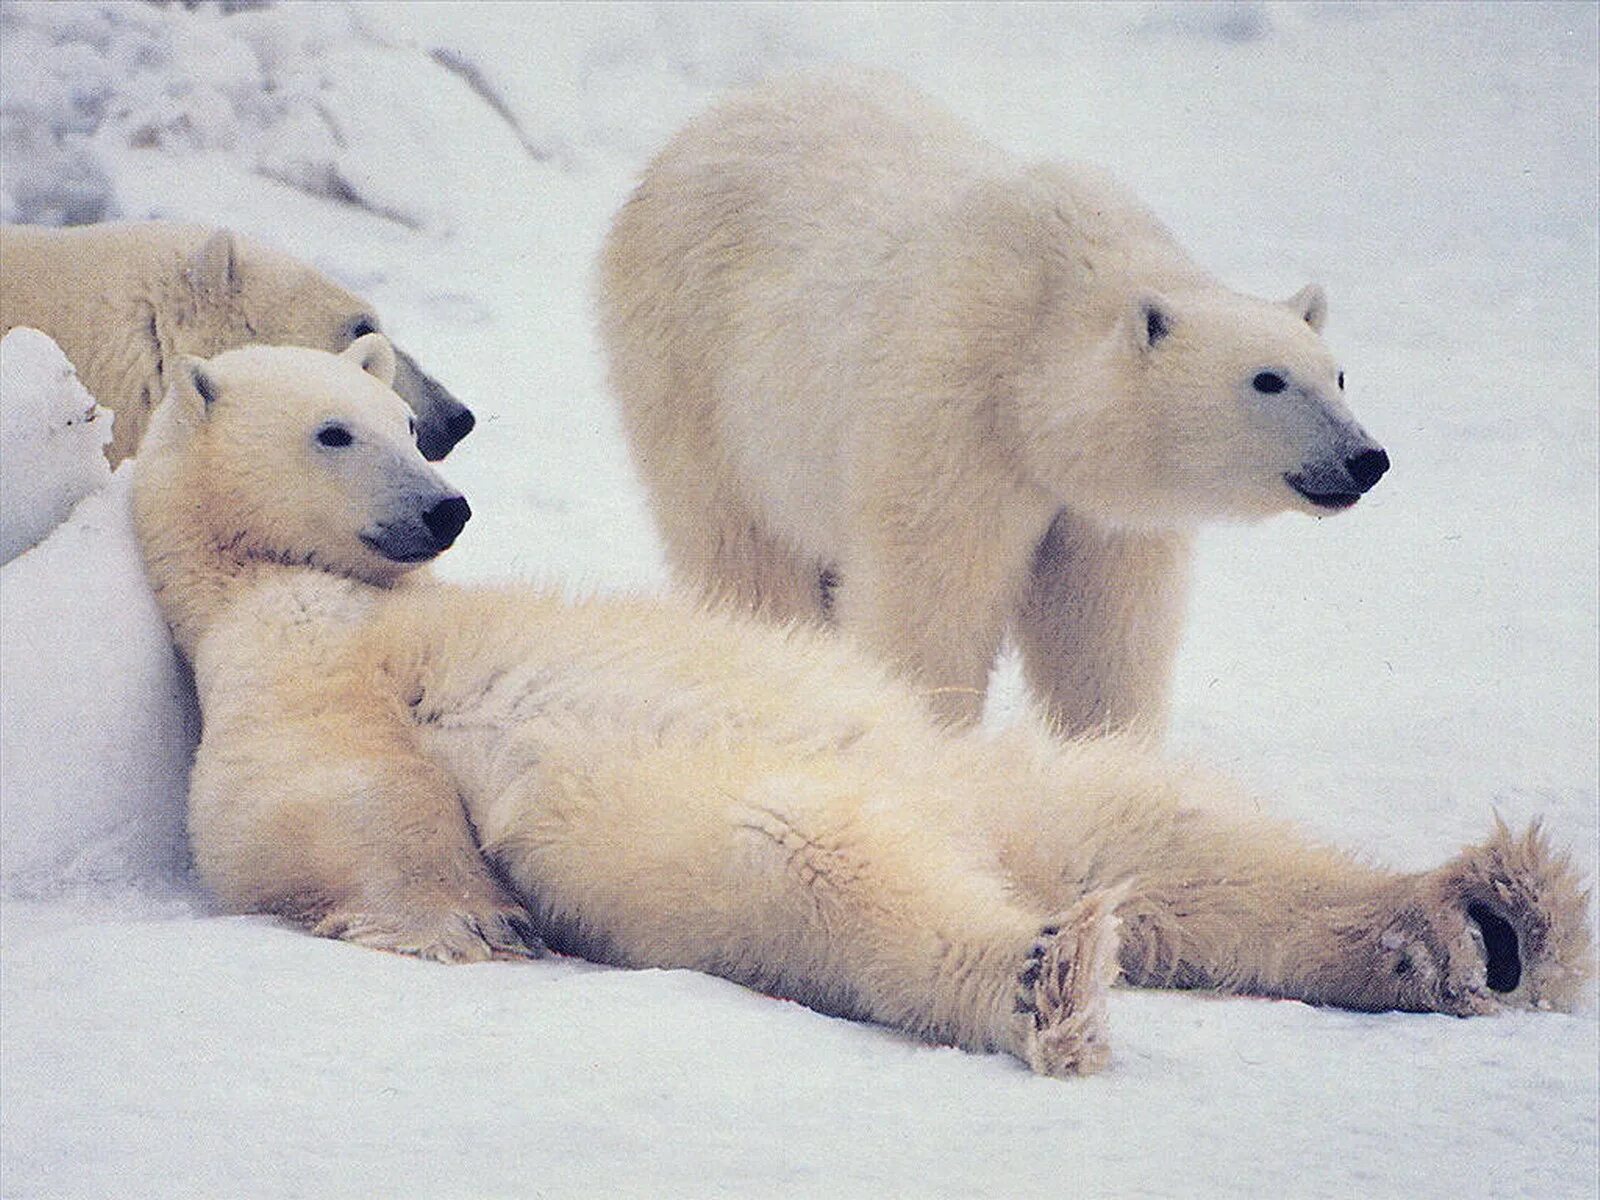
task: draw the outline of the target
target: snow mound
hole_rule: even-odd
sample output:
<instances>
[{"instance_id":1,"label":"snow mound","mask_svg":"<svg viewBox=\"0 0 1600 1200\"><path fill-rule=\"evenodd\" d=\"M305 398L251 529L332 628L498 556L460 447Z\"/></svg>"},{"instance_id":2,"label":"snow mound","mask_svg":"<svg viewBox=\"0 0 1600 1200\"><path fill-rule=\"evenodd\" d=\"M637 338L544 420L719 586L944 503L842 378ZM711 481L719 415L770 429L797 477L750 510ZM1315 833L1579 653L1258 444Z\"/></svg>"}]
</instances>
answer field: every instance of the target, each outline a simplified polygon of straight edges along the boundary
<instances>
[{"instance_id":1,"label":"snow mound","mask_svg":"<svg viewBox=\"0 0 1600 1200\"><path fill-rule=\"evenodd\" d=\"M1224 0L1205 4L1155 5L1144 15L1139 30L1207 41L1237 44L1249 43L1268 36L1273 26L1265 5L1256 0Z\"/></svg>"},{"instance_id":2,"label":"snow mound","mask_svg":"<svg viewBox=\"0 0 1600 1200\"><path fill-rule=\"evenodd\" d=\"M500 4L418 5L379 9L354 4L175 6L16 3L0 10L0 144L8 167L0 198L3 219L42 224L79 224L114 217L159 215L117 194L127 155L190 157L225 155L254 175L430 233L446 235L482 224L481 204L498 211L538 185L506 171L575 167L583 145L640 151L663 139L715 89L754 81L774 68L799 65L816 57L793 16L778 9L741 9L738 22L714 5L531 6L510 23ZM670 101L654 96L663 67L673 82Z\"/></svg>"},{"instance_id":3,"label":"snow mound","mask_svg":"<svg viewBox=\"0 0 1600 1200\"><path fill-rule=\"evenodd\" d=\"M113 414L100 406L78 380L74 367L53 340L38 330L19 326L0 339L0 565L31 547L62 522L81 499L105 485L111 472L101 449L112 437Z\"/></svg>"},{"instance_id":4,"label":"snow mound","mask_svg":"<svg viewBox=\"0 0 1600 1200\"><path fill-rule=\"evenodd\" d=\"M161 893L183 887L187 870L184 812L188 769L199 734L191 683L180 663L146 579L130 516L131 462L117 471L105 488L84 500L48 539L0 569L0 746L0 895L30 897L96 889Z\"/></svg>"},{"instance_id":5,"label":"snow mound","mask_svg":"<svg viewBox=\"0 0 1600 1200\"><path fill-rule=\"evenodd\" d=\"M8 165L3 204L7 219L49 224L95 221L124 211L110 180L122 151L157 151L179 156L226 152L258 174L417 228L449 225L445 195L482 184L472 173L503 156L499 141L516 137L459 72L415 46L379 44L360 24L358 8L344 5L200 8L14 4L0 18L0 140ZM480 109L472 139L455 139L465 109ZM441 187L416 187L418 163Z\"/></svg>"}]
</instances>

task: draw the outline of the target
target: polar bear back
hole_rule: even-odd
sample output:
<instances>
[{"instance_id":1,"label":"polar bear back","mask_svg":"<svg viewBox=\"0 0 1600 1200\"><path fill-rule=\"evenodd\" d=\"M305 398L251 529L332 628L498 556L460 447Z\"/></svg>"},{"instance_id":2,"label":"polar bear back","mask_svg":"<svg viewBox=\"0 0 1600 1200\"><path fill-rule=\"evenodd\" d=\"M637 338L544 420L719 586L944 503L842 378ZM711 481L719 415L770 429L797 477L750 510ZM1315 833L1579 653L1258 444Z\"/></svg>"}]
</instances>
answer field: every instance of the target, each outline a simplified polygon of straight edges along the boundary
<instances>
[{"instance_id":1,"label":"polar bear back","mask_svg":"<svg viewBox=\"0 0 1600 1200\"><path fill-rule=\"evenodd\" d=\"M821 561L835 560L861 448L884 444L885 434L860 428L892 411L896 422L959 391L984 338L951 338L951 326L973 327L963 271L1015 277L983 316L997 327L988 341L1022 342L1039 305L1042 272L1066 235L1088 306L1123 303L1132 279L1189 285L1203 276L1149 210L1112 179L1088 165L1023 166L893 74L851 72L770 85L732 98L690 123L659 156L618 220L603 264L602 315L619 374L666 371L671 381L659 389L619 388L625 393L670 393L707 423L717 444L705 447L747 484L774 530ZM631 411L636 445L656 441L639 427L665 414ZM1098 332L1110 320L1097 312L1081 328Z\"/></svg>"}]
</instances>

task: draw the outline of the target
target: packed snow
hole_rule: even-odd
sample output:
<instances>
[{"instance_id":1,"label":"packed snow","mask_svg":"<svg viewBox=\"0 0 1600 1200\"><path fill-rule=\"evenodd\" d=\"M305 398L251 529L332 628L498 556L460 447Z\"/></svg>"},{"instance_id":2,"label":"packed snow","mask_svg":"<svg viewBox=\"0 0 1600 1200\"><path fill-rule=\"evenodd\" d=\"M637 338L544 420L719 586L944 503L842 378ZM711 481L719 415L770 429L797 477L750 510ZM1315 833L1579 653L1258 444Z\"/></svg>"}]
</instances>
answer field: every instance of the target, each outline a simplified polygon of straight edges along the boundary
<instances>
[{"instance_id":1,"label":"packed snow","mask_svg":"<svg viewBox=\"0 0 1600 1200\"><path fill-rule=\"evenodd\" d=\"M0 340L0 565L36 544L67 517L79 501L105 485L111 474L102 449L112 435L113 414L98 405L77 378L76 370L53 340L38 330L18 326Z\"/></svg>"},{"instance_id":2,"label":"packed snow","mask_svg":"<svg viewBox=\"0 0 1600 1200\"><path fill-rule=\"evenodd\" d=\"M8 896L139 886L156 891L184 877L186 864L181 798L199 728L191 681L174 650L145 578L129 510L130 467L122 466L105 489L89 497L41 544L0 569L0 660L5 666L0 710L0 873Z\"/></svg>"},{"instance_id":3,"label":"packed snow","mask_svg":"<svg viewBox=\"0 0 1600 1200\"><path fill-rule=\"evenodd\" d=\"M448 579L535 578L582 590L664 587L667 573L604 386L589 302L592 261L608 220L652 150L716 94L771 74L844 61L897 68L1018 154L1097 160L1136 188L1206 263L1240 288L1287 297L1310 278L1326 283L1353 409L1394 458L1392 473L1351 513L1317 523L1296 516L1206 536L1177 684L1172 749L1231 771L1316 834L1401 868L1426 867L1505 819L1541 816L1592 876L1600 856L1596 323L1600 13L1593 5L768 5L7 4L0 8L0 216L38 223L160 216L228 225L304 257L373 300L398 341L479 414L479 427L442 466L477 514L440 569ZM183 782L197 721L135 557L124 470L89 481L73 515L0 570L0 1193L6 1197L415 1196L1596 1196L1600 1161L1600 1031L1593 1002L1579 1015L1519 1014L1474 1021L1319 1011L1297 1003L1122 990L1113 997L1114 1062L1107 1074L1072 1083L1031 1077L1015 1060L930 1047L686 972L622 972L568 959L444 968L311 938L270 919L220 916L188 873L181 830ZM42 438L12 438L12 401L68 394L47 354L20 368L6 339L1 463L9 540L15 487L60 477ZM1009 664L989 720L1007 721L1022 699ZM16 501L46 532L63 514Z\"/></svg>"}]
</instances>

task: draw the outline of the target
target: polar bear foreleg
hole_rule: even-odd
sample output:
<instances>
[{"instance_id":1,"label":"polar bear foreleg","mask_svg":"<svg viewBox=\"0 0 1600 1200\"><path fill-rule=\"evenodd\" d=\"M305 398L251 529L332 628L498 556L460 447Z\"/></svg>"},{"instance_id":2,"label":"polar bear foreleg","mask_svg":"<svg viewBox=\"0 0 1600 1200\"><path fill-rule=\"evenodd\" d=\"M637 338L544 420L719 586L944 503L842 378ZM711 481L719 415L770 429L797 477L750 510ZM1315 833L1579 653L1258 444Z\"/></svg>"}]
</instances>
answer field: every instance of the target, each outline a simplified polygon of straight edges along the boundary
<instances>
[{"instance_id":1,"label":"polar bear foreleg","mask_svg":"<svg viewBox=\"0 0 1600 1200\"><path fill-rule=\"evenodd\" d=\"M934 715L956 727L971 725L982 715L990 672L1024 582L1028 552L1043 518L1024 504L1010 504L962 486L959 479L935 489L885 483L860 499L851 542L841 562L837 610L839 625L893 666L922 693Z\"/></svg>"},{"instance_id":2,"label":"polar bear foreleg","mask_svg":"<svg viewBox=\"0 0 1600 1200\"><path fill-rule=\"evenodd\" d=\"M323 696L328 703L309 712L273 714L260 707L239 714L210 710L191 785L189 826L196 862L207 884L231 910L273 912L301 923L320 935L450 963L535 954L542 950L523 909L493 876L477 847L455 787L436 765L418 753L405 729L357 697Z\"/></svg>"},{"instance_id":3,"label":"polar bear foreleg","mask_svg":"<svg viewBox=\"0 0 1600 1200\"><path fill-rule=\"evenodd\" d=\"M1064 511L1038 546L1013 626L1026 677L1050 721L1065 736L1132 730L1160 737L1166 723L1170 679L1183 624L1191 550L1183 535L1101 530Z\"/></svg>"}]
</instances>

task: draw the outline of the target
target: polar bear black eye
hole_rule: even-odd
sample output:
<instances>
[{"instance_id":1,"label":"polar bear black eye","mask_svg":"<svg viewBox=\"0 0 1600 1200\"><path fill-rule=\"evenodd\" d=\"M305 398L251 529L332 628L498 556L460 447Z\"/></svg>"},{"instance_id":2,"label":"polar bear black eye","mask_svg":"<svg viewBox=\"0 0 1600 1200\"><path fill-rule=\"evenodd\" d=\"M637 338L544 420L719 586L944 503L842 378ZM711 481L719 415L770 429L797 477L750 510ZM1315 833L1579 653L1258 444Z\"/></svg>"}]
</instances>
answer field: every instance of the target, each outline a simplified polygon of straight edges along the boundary
<instances>
[{"instance_id":1,"label":"polar bear black eye","mask_svg":"<svg viewBox=\"0 0 1600 1200\"><path fill-rule=\"evenodd\" d=\"M1345 377L1344 372L1340 371L1337 377L1337 385L1340 390L1345 389Z\"/></svg>"},{"instance_id":2,"label":"polar bear black eye","mask_svg":"<svg viewBox=\"0 0 1600 1200\"><path fill-rule=\"evenodd\" d=\"M348 428L339 423L331 423L322 427L316 434L316 439L321 446L333 448L340 448L350 446L354 439Z\"/></svg>"},{"instance_id":3,"label":"polar bear black eye","mask_svg":"<svg viewBox=\"0 0 1600 1200\"><path fill-rule=\"evenodd\" d=\"M1286 382L1282 376L1273 372L1260 372L1252 379L1252 386L1259 392L1267 394L1275 394L1281 392L1286 386Z\"/></svg>"}]
</instances>

